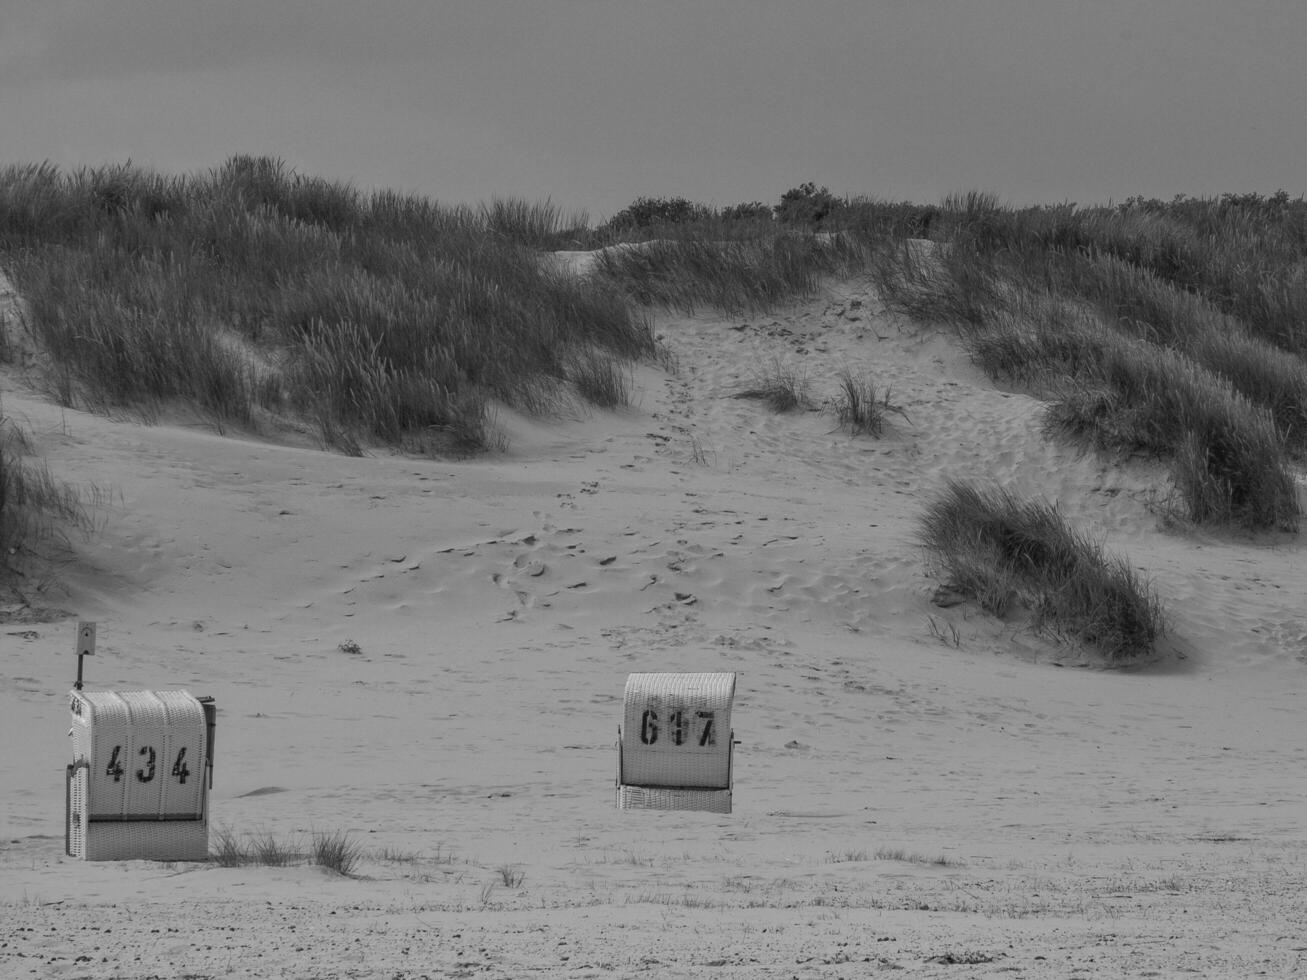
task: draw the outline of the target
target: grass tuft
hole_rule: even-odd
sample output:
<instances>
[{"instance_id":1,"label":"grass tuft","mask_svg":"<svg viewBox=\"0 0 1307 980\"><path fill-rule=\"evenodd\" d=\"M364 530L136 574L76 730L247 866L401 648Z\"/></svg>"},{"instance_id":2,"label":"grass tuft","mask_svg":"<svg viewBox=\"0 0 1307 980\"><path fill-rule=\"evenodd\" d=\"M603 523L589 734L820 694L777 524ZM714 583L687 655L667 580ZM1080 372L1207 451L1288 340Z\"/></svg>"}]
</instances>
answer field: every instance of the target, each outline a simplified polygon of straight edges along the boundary
<instances>
[{"instance_id":1,"label":"grass tuft","mask_svg":"<svg viewBox=\"0 0 1307 980\"><path fill-rule=\"evenodd\" d=\"M809 380L804 372L781 362L779 358L774 360L767 371L759 373L749 386L735 393L735 397L741 399L753 399L761 401L773 412L784 413L812 408Z\"/></svg>"},{"instance_id":2,"label":"grass tuft","mask_svg":"<svg viewBox=\"0 0 1307 980\"><path fill-rule=\"evenodd\" d=\"M265 832L254 838L249 846L252 857L249 863L272 867L290 866L299 862L303 856L297 850L276 838L270 833Z\"/></svg>"},{"instance_id":3,"label":"grass tuft","mask_svg":"<svg viewBox=\"0 0 1307 980\"><path fill-rule=\"evenodd\" d=\"M525 879L525 872L518 866L505 864L498 868L501 883L506 887L515 889L521 887Z\"/></svg>"},{"instance_id":4,"label":"grass tuft","mask_svg":"<svg viewBox=\"0 0 1307 980\"><path fill-rule=\"evenodd\" d=\"M364 854L363 848L345 831L319 832L313 835L310 850L306 853L269 832L262 832L252 835L241 835L229 827L215 827L211 841L209 860L221 867L241 867L245 866L286 867L307 863L326 868L343 876L350 876ZM414 856L393 854L383 860L416 860Z\"/></svg>"},{"instance_id":5,"label":"grass tuft","mask_svg":"<svg viewBox=\"0 0 1307 980\"><path fill-rule=\"evenodd\" d=\"M314 833L311 854L312 863L346 877L350 876L363 854L362 848L347 832L341 831Z\"/></svg>"},{"instance_id":6,"label":"grass tuft","mask_svg":"<svg viewBox=\"0 0 1307 980\"><path fill-rule=\"evenodd\" d=\"M897 414L908 420L906 410L891 401L891 392L888 388L881 394L873 380L856 376L846 369L840 374L840 391L834 403L834 410L841 426L847 427L853 435L869 434L875 436L881 436L888 414Z\"/></svg>"},{"instance_id":7,"label":"grass tuft","mask_svg":"<svg viewBox=\"0 0 1307 980\"><path fill-rule=\"evenodd\" d=\"M210 847L210 861L223 868L241 867L251 863L251 852L249 847L241 841L234 831L227 827L214 827Z\"/></svg>"}]
</instances>

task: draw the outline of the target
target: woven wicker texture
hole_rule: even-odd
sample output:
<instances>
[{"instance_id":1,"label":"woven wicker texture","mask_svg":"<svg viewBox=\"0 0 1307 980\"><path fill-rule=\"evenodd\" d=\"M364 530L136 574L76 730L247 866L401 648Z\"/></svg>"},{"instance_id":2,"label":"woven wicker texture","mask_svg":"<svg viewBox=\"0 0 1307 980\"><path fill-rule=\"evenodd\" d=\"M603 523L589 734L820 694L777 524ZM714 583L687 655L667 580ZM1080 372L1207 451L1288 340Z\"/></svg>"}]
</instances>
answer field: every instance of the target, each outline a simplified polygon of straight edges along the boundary
<instances>
[{"instance_id":1,"label":"woven wicker texture","mask_svg":"<svg viewBox=\"0 0 1307 980\"><path fill-rule=\"evenodd\" d=\"M91 861L126 860L187 861L205 861L208 856L208 821L187 821L127 821L92 823L87 828L85 852L79 857Z\"/></svg>"},{"instance_id":2,"label":"woven wicker texture","mask_svg":"<svg viewBox=\"0 0 1307 980\"><path fill-rule=\"evenodd\" d=\"M731 774L731 711L736 679L735 673L638 673L629 675L625 690L624 718L620 749L621 769L619 783L628 786L675 788L730 789Z\"/></svg>"},{"instance_id":3,"label":"woven wicker texture","mask_svg":"<svg viewBox=\"0 0 1307 980\"><path fill-rule=\"evenodd\" d=\"M201 860L207 854L207 794L205 784L206 721L202 703L184 691L157 692L73 692L71 699L74 764L82 763L70 776L68 799L68 852L89 860L146 858L160 860Z\"/></svg>"},{"instance_id":4,"label":"woven wicker texture","mask_svg":"<svg viewBox=\"0 0 1307 980\"><path fill-rule=\"evenodd\" d=\"M78 857L84 857L87 827L87 798L88 770L84 767L80 767L69 773L69 782L67 806L67 854Z\"/></svg>"},{"instance_id":5,"label":"woven wicker texture","mask_svg":"<svg viewBox=\"0 0 1307 980\"><path fill-rule=\"evenodd\" d=\"M618 786L617 791L617 806L621 809L648 809L668 811L701 811L724 814L732 813L732 790L676 789L636 786Z\"/></svg>"}]
</instances>

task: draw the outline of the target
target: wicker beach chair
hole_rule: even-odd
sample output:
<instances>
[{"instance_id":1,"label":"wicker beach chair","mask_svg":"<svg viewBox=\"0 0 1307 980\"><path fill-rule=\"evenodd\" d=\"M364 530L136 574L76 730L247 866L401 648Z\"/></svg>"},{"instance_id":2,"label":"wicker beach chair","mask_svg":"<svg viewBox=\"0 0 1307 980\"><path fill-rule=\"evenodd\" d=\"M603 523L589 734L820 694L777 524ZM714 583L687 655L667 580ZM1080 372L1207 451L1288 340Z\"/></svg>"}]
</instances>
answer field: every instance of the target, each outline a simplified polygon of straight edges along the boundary
<instances>
[{"instance_id":1,"label":"wicker beach chair","mask_svg":"<svg viewBox=\"0 0 1307 980\"><path fill-rule=\"evenodd\" d=\"M206 860L208 853L208 799L212 768L212 734L216 713L211 699L198 699L183 691L143 692L87 692L76 690L71 694L73 763L67 767L66 800L66 853L85 860Z\"/></svg>"},{"instance_id":2,"label":"wicker beach chair","mask_svg":"<svg viewBox=\"0 0 1307 980\"><path fill-rule=\"evenodd\" d=\"M617 806L623 809L696 810L730 814L732 808L734 743L731 716L736 677L735 673L636 673L628 676L624 699L624 719L618 733Z\"/></svg>"}]
</instances>

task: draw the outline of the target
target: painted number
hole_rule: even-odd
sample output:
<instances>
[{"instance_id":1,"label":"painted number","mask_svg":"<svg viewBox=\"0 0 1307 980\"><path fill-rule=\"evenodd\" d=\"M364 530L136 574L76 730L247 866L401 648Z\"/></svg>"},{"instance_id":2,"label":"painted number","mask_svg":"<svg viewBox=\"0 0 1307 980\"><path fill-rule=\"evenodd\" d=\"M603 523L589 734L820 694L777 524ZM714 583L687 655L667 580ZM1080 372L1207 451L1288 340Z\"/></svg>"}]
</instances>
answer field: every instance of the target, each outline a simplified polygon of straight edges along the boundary
<instances>
[{"instance_id":1,"label":"painted number","mask_svg":"<svg viewBox=\"0 0 1307 980\"><path fill-rule=\"evenodd\" d=\"M695 713L702 724L701 733L698 741L699 747L716 746L715 711L699 711Z\"/></svg>"},{"instance_id":2,"label":"painted number","mask_svg":"<svg viewBox=\"0 0 1307 980\"><path fill-rule=\"evenodd\" d=\"M171 771L171 776L176 777L181 784L185 784L190 772L185 760L186 752L186 748L182 747L179 751Z\"/></svg>"},{"instance_id":3,"label":"painted number","mask_svg":"<svg viewBox=\"0 0 1307 980\"><path fill-rule=\"evenodd\" d=\"M670 730L672 743L676 746L683 746L687 741L695 743L700 747L709 747L717 745L715 722L715 712L702 710L694 712L692 720L689 712L681 708L676 708L667 713L666 723ZM653 745L657 743L660 735L660 718L658 712L650 707L643 711L640 732L641 742L646 745Z\"/></svg>"},{"instance_id":4,"label":"painted number","mask_svg":"<svg viewBox=\"0 0 1307 980\"><path fill-rule=\"evenodd\" d=\"M643 712L640 736L643 744L650 745L657 743L659 733L657 713L651 709L647 709Z\"/></svg>"},{"instance_id":5,"label":"painted number","mask_svg":"<svg viewBox=\"0 0 1307 980\"><path fill-rule=\"evenodd\" d=\"M142 783L148 783L154 778L156 765L156 752L154 748L149 746L142 746L139 751L139 755L147 757L145 768L137 770L135 775L138 781Z\"/></svg>"},{"instance_id":6,"label":"painted number","mask_svg":"<svg viewBox=\"0 0 1307 980\"><path fill-rule=\"evenodd\" d=\"M114 782L120 782L125 771L120 761L121 745L115 745L112 751L111 756L104 775L113 777Z\"/></svg>"},{"instance_id":7,"label":"painted number","mask_svg":"<svg viewBox=\"0 0 1307 980\"><path fill-rule=\"evenodd\" d=\"M137 753L145 759L143 767L136 771L135 776L140 783L152 782L156 774L157 753L155 748L150 746L142 746ZM114 782L120 782L126 771L121 761L122 745L114 745L104 775L113 777ZM191 774L186 758L187 748L183 746L178 752L169 774L182 784L186 783Z\"/></svg>"}]
</instances>

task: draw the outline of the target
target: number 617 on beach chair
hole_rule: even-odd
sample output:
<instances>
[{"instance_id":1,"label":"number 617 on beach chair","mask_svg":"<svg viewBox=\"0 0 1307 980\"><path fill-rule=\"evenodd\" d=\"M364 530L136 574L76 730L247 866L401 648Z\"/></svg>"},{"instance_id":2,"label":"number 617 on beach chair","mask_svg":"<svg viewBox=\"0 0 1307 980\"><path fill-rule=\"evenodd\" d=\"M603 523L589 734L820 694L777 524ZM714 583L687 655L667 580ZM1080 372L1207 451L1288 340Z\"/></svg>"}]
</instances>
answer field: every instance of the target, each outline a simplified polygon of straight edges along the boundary
<instances>
[{"instance_id":1,"label":"number 617 on beach chair","mask_svg":"<svg viewBox=\"0 0 1307 980\"><path fill-rule=\"evenodd\" d=\"M665 673L631 673L625 686L623 723L618 733L617 806L622 809L698 810L727 814L732 808L734 740L731 719L736 673Z\"/></svg>"}]
</instances>

